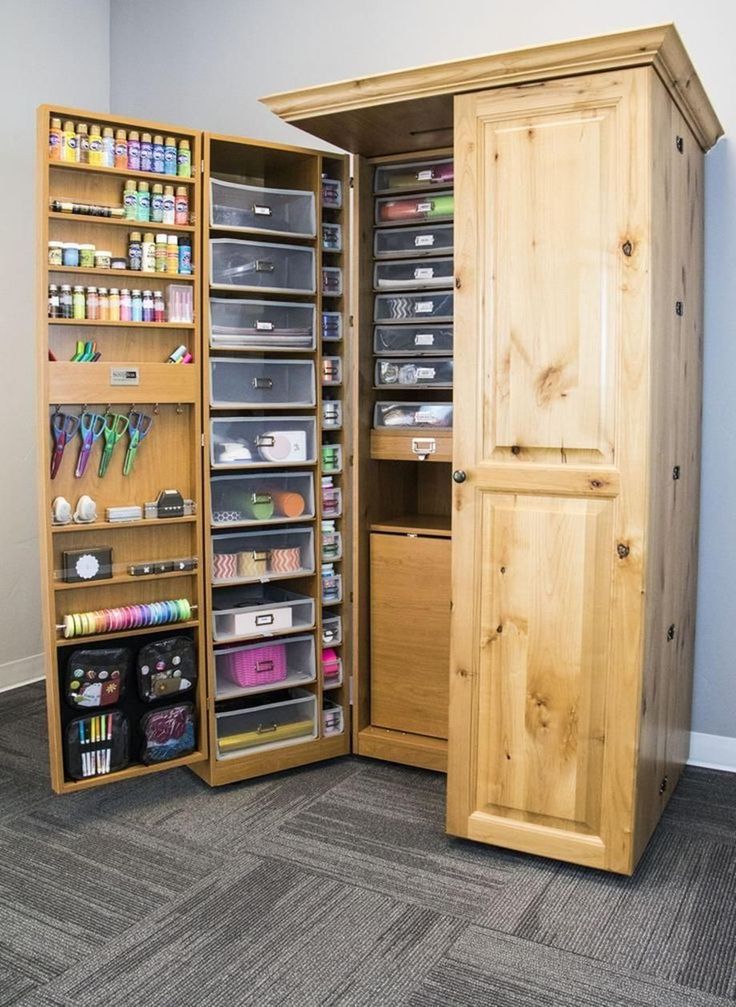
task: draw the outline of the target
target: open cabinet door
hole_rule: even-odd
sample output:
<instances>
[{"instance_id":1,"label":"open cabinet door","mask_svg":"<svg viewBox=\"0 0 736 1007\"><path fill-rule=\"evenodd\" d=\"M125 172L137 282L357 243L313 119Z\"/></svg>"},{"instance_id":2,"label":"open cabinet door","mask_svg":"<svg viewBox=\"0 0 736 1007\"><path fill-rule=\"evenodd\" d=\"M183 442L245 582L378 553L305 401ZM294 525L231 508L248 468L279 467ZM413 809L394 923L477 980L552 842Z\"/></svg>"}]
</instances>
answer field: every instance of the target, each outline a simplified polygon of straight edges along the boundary
<instances>
[{"instance_id":1,"label":"open cabinet door","mask_svg":"<svg viewBox=\"0 0 736 1007\"><path fill-rule=\"evenodd\" d=\"M632 870L631 829L642 648L642 579L647 407L648 241L647 107L650 71L641 69L459 96L455 105L455 164L456 376L453 515L453 601L447 826L450 834L623 873Z\"/></svg>"}]
</instances>

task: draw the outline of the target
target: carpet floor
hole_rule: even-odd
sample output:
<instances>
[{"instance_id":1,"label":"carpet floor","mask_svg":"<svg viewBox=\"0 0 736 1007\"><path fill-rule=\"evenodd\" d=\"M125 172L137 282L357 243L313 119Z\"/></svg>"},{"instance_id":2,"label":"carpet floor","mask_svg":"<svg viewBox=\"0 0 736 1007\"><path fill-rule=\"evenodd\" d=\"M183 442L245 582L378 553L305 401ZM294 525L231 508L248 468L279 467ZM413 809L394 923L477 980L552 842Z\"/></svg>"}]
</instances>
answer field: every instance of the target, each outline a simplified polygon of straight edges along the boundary
<instances>
[{"instance_id":1,"label":"carpet floor","mask_svg":"<svg viewBox=\"0 0 736 1007\"><path fill-rule=\"evenodd\" d=\"M36 684L0 695L0 1007L88 1007L134 1003L163 1007L204 1007L353 1005L431 1007L722 1007L736 1003L736 775L688 769L632 880L451 839L443 833L444 777L435 774L353 757L213 791L184 769L62 798L48 790L43 689Z\"/></svg>"}]
</instances>

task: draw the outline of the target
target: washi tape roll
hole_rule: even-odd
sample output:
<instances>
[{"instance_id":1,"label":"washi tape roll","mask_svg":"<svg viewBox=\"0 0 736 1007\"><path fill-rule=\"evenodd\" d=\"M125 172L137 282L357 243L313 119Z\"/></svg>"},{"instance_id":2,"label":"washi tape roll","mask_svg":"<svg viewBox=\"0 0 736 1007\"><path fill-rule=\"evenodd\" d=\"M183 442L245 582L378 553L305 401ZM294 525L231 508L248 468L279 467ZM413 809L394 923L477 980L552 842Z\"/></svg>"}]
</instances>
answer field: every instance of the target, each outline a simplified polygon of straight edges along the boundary
<instances>
[{"instance_id":1,"label":"washi tape roll","mask_svg":"<svg viewBox=\"0 0 736 1007\"><path fill-rule=\"evenodd\" d=\"M123 632L139 628L175 622L189 621L192 616L192 607L188 599L174 599L155 602L63 615L60 629L65 640L80 636L98 635L110 632Z\"/></svg>"}]
</instances>

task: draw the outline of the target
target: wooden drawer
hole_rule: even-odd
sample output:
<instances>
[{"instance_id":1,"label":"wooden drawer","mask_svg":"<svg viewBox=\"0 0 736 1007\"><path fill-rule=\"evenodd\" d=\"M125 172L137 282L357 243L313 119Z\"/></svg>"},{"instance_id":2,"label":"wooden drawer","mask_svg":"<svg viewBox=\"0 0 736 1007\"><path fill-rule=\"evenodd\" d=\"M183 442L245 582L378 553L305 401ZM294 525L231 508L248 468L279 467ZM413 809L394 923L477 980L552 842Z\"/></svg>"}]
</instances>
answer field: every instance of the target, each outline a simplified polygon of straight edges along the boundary
<instances>
[{"instance_id":1,"label":"wooden drawer","mask_svg":"<svg viewBox=\"0 0 736 1007\"><path fill-rule=\"evenodd\" d=\"M447 739L449 668L451 541L447 538L371 533L371 723L375 726Z\"/></svg>"}]
</instances>

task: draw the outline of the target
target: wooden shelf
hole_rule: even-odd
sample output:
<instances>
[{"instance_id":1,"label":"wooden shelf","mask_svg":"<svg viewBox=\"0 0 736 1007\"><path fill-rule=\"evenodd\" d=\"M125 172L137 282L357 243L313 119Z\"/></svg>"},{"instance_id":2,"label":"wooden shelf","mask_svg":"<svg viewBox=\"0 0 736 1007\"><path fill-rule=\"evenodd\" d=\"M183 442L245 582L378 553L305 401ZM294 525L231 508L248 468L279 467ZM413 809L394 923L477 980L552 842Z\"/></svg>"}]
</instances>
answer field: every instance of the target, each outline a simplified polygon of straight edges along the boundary
<instances>
[{"instance_id":1,"label":"wooden shelf","mask_svg":"<svg viewBox=\"0 0 736 1007\"><path fill-rule=\"evenodd\" d=\"M129 277L137 279L141 277L172 281L173 282L194 282L196 274L180 274L160 272L144 272L140 270L88 267L77 267L49 265L48 273L61 273L77 275L90 275L111 277L116 279Z\"/></svg>"},{"instance_id":2,"label":"wooden shelf","mask_svg":"<svg viewBox=\"0 0 736 1007\"><path fill-rule=\"evenodd\" d=\"M155 322L140 322L109 320L104 321L91 319L53 319L49 318L48 325L78 326L130 328L175 330L184 329L195 329L195 323ZM148 276L157 274L138 274Z\"/></svg>"},{"instance_id":3,"label":"wooden shelf","mask_svg":"<svg viewBox=\"0 0 736 1007\"><path fill-rule=\"evenodd\" d=\"M122 529L130 529L135 527L156 525L165 526L175 524L193 524L199 519L195 515L172 518L153 518L130 521L108 522L98 522L87 524L56 525L51 527L52 534L82 532L103 530L108 531ZM148 578L132 578L136 580L144 580Z\"/></svg>"},{"instance_id":4,"label":"wooden shelf","mask_svg":"<svg viewBox=\"0 0 736 1007\"><path fill-rule=\"evenodd\" d=\"M172 631L182 629L195 628L199 626L199 619L186 621L166 623L160 625L122 631L92 635L76 636L69 638L57 638L56 643L57 647L73 646L135 636L139 636L164 631Z\"/></svg>"},{"instance_id":5,"label":"wooden shelf","mask_svg":"<svg viewBox=\"0 0 736 1007\"><path fill-rule=\"evenodd\" d=\"M108 578L69 583L65 582L54 582L54 588L57 592L64 591L120 584L147 582L161 580L181 578L190 578L198 575L199 568L185 571L173 571L137 576L126 574L121 574Z\"/></svg>"},{"instance_id":6,"label":"wooden shelf","mask_svg":"<svg viewBox=\"0 0 736 1007\"><path fill-rule=\"evenodd\" d=\"M130 178L146 180L175 185L195 185L197 180L196 174L190 177L181 177L177 175L171 175L152 172L135 171L127 169L107 167L74 162L48 160L49 168L53 170L57 169L119 177L123 180ZM194 162L191 167L194 169Z\"/></svg>"},{"instance_id":7,"label":"wooden shelf","mask_svg":"<svg viewBox=\"0 0 736 1007\"><path fill-rule=\"evenodd\" d=\"M193 233L195 229L194 225L176 224L172 225L149 221L130 220L122 218L100 217L92 215L63 213L49 210L48 214L50 221L63 221L117 227L124 227L132 231L150 231Z\"/></svg>"},{"instance_id":8,"label":"wooden shelf","mask_svg":"<svg viewBox=\"0 0 736 1007\"><path fill-rule=\"evenodd\" d=\"M375 522L370 525L370 531L379 532L426 535L451 538L451 517L447 515L408 514Z\"/></svg>"},{"instance_id":9,"label":"wooden shelf","mask_svg":"<svg viewBox=\"0 0 736 1007\"><path fill-rule=\"evenodd\" d=\"M186 756L159 763L148 765L140 763L129 765L124 769L107 774L91 777L77 781L65 779L59 787L59 792L63 794L76 792L93 788L102 785L136 778L179 767L190 766L196 763L202 763L206 758L205 752L198 750Z\"/></svg>"},{"instance_id":10,"label":"wooden shelf","mask_svg":"<svg viewBox=\"0 0 736 1007\"><path fill-rule=\"evenodd\" d=\"M113 404L138 402L165 403L195 403L199 395L199 381L198 368L194 366L147 362L133 364L128 362L106 361L79 363L57 361L48 363L48 390L51 403L108 403ZM138 371L138 383L129 385L113 385L110 381L112 369L126 369Z\"/></svg>"}]
</instances>

